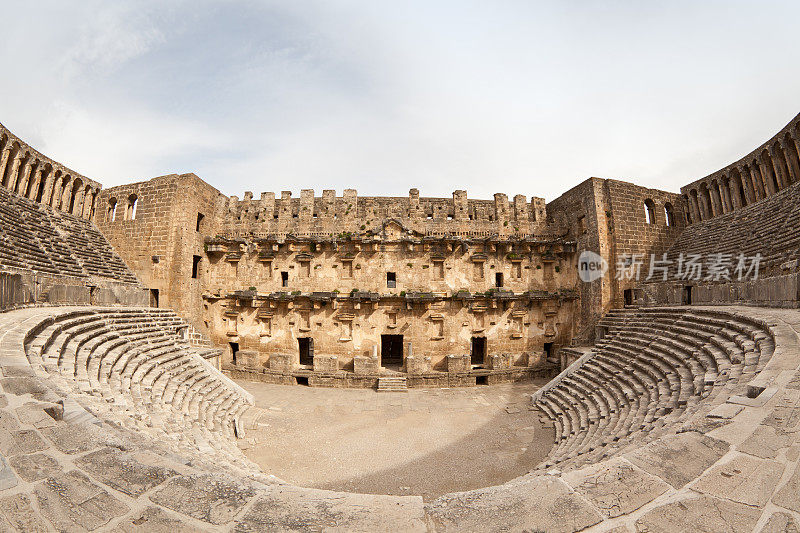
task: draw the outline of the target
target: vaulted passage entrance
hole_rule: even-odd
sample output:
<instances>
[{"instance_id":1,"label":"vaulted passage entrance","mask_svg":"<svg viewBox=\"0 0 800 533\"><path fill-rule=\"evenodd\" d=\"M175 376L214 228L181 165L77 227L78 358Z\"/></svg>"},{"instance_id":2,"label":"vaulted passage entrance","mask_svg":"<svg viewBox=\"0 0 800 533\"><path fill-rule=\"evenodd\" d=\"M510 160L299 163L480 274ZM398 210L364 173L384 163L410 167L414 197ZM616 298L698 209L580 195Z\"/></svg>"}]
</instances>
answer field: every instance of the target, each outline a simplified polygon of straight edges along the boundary
<instances>
[{"instance_id":1,"label":"vaulted passage entrance","mask_svg":"<svg viewBox=\"0 0 800 533\"><path fill-rule=\"evenodd\" d=\"M391 365L401 365L403 361L403 335L381 335L381 360L382 366Z\"/></svg>"},{"instance_id":2,"label":"vaulted passage entrance","mask_svg":"<svg viewBox=\"0 0 800 533\"><path fill-rule=\"evenodd\" d=\"M299 350L299 365L308 365L313 366L314 353L313 342L313 338L298 338Z\"/></svg>"},{"instance_id":3,"label":"vaulted passage entrance","mask_svg":"<svg viewBox=\"0 0 800 533\"><path fill-rule=\"evenodd\" d=\"M486 337L472 337L471 348L471 364L474 366L480 366L485 364L486 348Z\"/></svg>"}]
</instances>

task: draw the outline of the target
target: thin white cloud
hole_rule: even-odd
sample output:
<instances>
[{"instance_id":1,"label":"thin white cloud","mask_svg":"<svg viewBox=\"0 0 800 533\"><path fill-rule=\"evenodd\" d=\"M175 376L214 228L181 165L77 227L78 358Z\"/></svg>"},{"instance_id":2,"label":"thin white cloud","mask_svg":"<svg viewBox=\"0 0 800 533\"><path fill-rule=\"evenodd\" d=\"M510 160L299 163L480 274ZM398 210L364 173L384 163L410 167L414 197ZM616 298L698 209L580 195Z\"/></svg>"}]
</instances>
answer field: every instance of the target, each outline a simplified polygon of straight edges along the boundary
<instances>
[{"instance_id":1,"label":"thin white cloud","mask_svg":"<svg viewBox=\"0 0 800 533\"><path fill-rule=\"evenodd\" d=\"M17 18L0 20L0 62L6 74L0 100L0 120L49 155L107 185L173 172L193 171L228 195L246 191L357 188L360 194L402 195L415 186L425 195L445 195L465 187L471 197L490 197L495 192L552 198L590 176L614 177L672 191L738 158L768 138L798 111L800 49L795 42L800 5L784 2L565 3L561 2L227 2L93 2L66 5L56 2L20 7Z\"/></svg>"},{"instance_id":2,"label":"thin white cloud","mask_svg":"<svg viewBox=\"0 0 800 533\"><path fill-rule=\"evenodd\" d=\"M60 160L69 162L70 167L94 179L99 179L103 185L110 186L145 179L172 172L191 172L192 168L173 168L173 161L188 154L192 156L212 155L225 141L219 134L211 134L209 127L200 122L188 120L178 117L154 113L150 110L137 107L106 109L99 113L97 108L87 110L66 102L55 102L52 112L42 126L45 144L51 154L72 154Z\"/></svg>"}]
</instances>

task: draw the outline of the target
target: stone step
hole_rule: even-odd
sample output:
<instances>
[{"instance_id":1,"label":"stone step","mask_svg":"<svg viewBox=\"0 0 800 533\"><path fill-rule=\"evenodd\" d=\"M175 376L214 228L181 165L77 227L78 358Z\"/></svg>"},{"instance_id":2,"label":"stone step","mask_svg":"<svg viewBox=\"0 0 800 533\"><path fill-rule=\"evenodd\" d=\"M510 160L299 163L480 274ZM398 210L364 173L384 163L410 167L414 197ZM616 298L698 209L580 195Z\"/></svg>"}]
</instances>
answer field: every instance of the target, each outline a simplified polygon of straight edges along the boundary
<instances>
[{"instance_id":1,"label":"stone step","mask_svg":"<svg viewBox=\"0 0 800 533\"><path fill-rule=\"evenodd\" d=\"M407 382L407 378L403 376L393 376L389 377L379 377L377 392L408 392Z\"/></svg>"}]
</instances>

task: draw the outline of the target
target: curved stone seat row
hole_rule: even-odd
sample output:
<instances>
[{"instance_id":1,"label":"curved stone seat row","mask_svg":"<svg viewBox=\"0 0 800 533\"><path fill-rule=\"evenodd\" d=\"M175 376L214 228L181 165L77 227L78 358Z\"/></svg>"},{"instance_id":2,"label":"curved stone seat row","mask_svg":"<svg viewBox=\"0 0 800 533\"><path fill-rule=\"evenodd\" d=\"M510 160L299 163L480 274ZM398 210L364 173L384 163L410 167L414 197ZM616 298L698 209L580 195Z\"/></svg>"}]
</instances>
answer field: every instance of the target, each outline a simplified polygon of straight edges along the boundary
<instances>
[{"instance_id":1,"label":"curved stone seat row","mask_svg":"<svg viewBox=\"0 0 800 533\"><path fill-rule=\"evenodd\" d=\"M740 252L749 257L758 253L762 256L761 273L779 274L784 273L781 267L786 262L800 259L800 233L796 231L798 221L800 221L800 185L795 183L760 201L725 214L688 225L672 246L668 253L673 270L677 268L679 254L729 254L735 260ZM677 272L670 272L670 279L679 279Z\"/></svg>"},{"instance_id":2,"label":"curved stone seat row","mask_svg":"<svg viewBox=\"0 0 800 533\"><path fill-rule=\"evenodd\" d=\"M158 309L130 308L87 308L74 310L44 319L30 330L25 343L26 355L38 376L52 375L64 391L74 391L103 400L99 408L108 407L106 415L122 425L145 431L189 449L212 449L221 459L244 468L253 467L232 444L236 421L252 402L248 394L217 372L204 360L201 352L180 339L178 331L187 326L173 311Z\"/></svg>"},{"instance_id":3,"label":"curved stone seat row","mask_svg":"<svg viewBox=\"0 0 800 533\"><path fill-rule=\"evenodd\" d=\"M717 396L722 395L722 400L733 394L746 394L745 385L769 360L774 350L774 341L765 325L719 310L697 310L676 308L614 310L599 323L607 334L594 345L594 355L559 381L534 396L534 403L554 422L556 433L554 448L540 468L545 469L557 465L563 469L593 462L659 437L668 431L678 431L700 408L713 406Z\"/></svg>"},{"instance_id":4,"label":"curved stone seat row","mask_svg":"<svg viewBox=\"0 0 800 533\"><path fill-rule=\"evenodd\" d=\"M617 453L582 467L539 469L500 485L445 495L426 503L420 497L344 493L293 486L253 469L233 467L211 443L204 449L165 437L170 432L202 437L204 431L233 443L225 427L175 424L157 417L203 400L176 399L194 374L172 351L179 322L170 312L139 309L26 308L0 314L0 531L239 531L546 531L551 532L662 531L767 532L796 530L800 524L800 422L800 310L758 308L637 310L608 317L609 333L579 368L592 372L566 372L557 383L543 388L541 408L559 418L569 402L580 402L558 430L574 439L586 428L584 441L573 446L573 454L618 431ZM654 439L637 438L629 429L642 423L653 427L646 432ZM135 411L142 413L142 427L127 422ZM211 385L199 387L194 397L215 393Z\"/></svg>"},{"instance_id":5,"label":"curved stone seat row","mask_svg":"<svg viewBox=\"0 0 800 533\"><path fill-rule=\"evenodd\" d=\"M22 270L31 270L54 275L65 275L77 277L97 276L125 283L137 283L136 278L102 235L90 221L65 213L57 211L11 192L4 188L0 188L0 247L0 267Z\"/></svg>"}]
</instances>

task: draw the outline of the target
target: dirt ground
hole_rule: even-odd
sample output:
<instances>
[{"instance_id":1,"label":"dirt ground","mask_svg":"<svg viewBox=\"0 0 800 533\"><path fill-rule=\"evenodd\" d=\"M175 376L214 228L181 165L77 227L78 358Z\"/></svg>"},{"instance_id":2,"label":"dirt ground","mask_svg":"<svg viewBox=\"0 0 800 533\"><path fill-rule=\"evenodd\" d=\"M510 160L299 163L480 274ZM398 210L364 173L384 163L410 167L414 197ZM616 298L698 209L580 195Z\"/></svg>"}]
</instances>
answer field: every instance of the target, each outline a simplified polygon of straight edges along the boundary
<instances>
[{"instance_id":1,"label":"dirt ground","mask_svg":"<svg viewBox=\"0 0 800 533\"><path fill-rule=\"evenodd\" d=\"M545 381L458 389L413 389L406 393L378 393L372 390L311 388L238 381L253 394L257 405L266 411L259 420L259 430L248 433L244 453L265 471L294 484L309 487L355 492L423 496L427 501L447 492L467 490L502 483L529 471L547 455L553 443L554 429L541 426L536 412L529 409L529 395L542 385Z\"/></svg>"}]
</instances>

